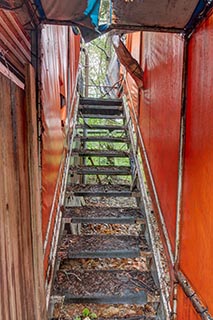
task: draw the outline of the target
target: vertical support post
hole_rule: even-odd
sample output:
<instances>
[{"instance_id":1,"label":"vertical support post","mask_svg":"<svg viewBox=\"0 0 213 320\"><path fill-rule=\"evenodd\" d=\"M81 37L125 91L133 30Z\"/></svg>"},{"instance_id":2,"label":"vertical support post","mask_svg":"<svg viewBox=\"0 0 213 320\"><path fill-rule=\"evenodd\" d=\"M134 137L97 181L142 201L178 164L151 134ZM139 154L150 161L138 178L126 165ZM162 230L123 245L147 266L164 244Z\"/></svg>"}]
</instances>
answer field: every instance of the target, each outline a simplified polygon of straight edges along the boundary
<instances>
[{"instance_id":1,"label":"vertical support post","mask_svg":"<svg viewBox=\"0 0 213 320\"><path fill-rule=\"evenodd\" d=\"M84 48L85 60L85 97L86 99L89 95L89 58L88 53L86 49L87 48ZM82 183L85 184L86 182L86 178L84 174L82 177ZM83 136L85 137L87 134L87 130L85 127L83 130ZM83 165L86 165L86 159L87 158L83 157ZM83 147L85 150L86 146L86 142L83 142Z\"/></svg>"},{"instance_id":2,"label":"vertical support post","mask_svg":"<svg viewBox=\"0 0 213 320\"><path fill-rule=\"evenodd\" d=\"M179 260L179 253L180 229L181 215L182 193L183 171L184 164L185 142L185 134L186 114L187 92L187 76L188 54L188 39L185 39L184 46L183 62L182 91L182 104L181 109L180 130L179 152L179 159L178 180L178 187L177 200L176 213L177 211L176 218L176 231L175 252L175 264L178 264Z\"/></svg>"},{"instance_id":3,"label":"vertical support post","mask_svg":"<svg viewBox=\"0 0 213 320\"><path fill-rule=\"evenodd\" d=\"M185 147L186 115L187 93L187 75L188 57L188 53L189 39L185 37L184 44L183 63L182 86L182 100L181 111L180 128L179 151L179 157L178 180L178 190L177 194L176 217L176 227L175 250L175 255L174 264L176 268L179 264L180 244L181 221L182 201L183 177L184 161ZM178 285L174 283L173 298L173 319L176 319L177 315L177 303Z\"/></svg>"},{"instance_id":4,"label":"vertical support post","mask_svg":"<svg viewBox=\"0 0 213 320\"><path fill-rule=\"evenodd\" d=\"M40 193L38 159L37 129L37 121L36 98L36 92L35 73L33 68L29 63L25 68L26 92L26 106L27 128L27 141L28 163L29 186L30 188L29 192L30 198L30 207L31 225L32 245L33 249L32 256L33 264L34 290L35 304L36 308L35 312L37 320L44 320L46 317L44 282L43 266L42 225Z\"/></svg>"},{"instance_id":5,"label":"vertical support post","mask_svg":"<svg viewBox=\"0 0 213 320\"><path fill-rule=\"evenodd\" d=\"M67 36L68 48L67 53L68 57L68 61L67 76L67 119L69 122L68 115L70 114L71 110L71 80L70 67L71 69L70 60L70 29L71 27L68 26ZM67 142L69 143L68 140Z\"/></svg>"}]
</instances>

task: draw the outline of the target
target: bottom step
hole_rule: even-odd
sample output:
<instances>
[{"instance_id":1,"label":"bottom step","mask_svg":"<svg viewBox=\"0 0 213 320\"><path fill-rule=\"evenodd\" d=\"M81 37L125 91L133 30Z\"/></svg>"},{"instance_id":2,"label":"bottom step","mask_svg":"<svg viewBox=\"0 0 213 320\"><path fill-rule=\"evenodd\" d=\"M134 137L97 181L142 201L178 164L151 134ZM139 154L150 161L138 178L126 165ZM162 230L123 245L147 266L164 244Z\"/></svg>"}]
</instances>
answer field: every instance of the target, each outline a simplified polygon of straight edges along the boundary
<instances>
[{"instance_id":1,"label":"bottom step","mask_svg":"<svg viewBox=\"0 0 213 320\"><path fill-rule=\"evenodd\" d=\"M57 274L56 283L55 281L53 295L58 296L64 296L64 303L85 303L108 304L140 304L142 305L147 303L147 294L155 295L157 291L156 286L151 276L150 272L128 271L113 270L107 271L94 270L88 271L83 270L74 272L67 270L60 270Z\"/></svg>"},{"instance_id":2,"label":"bottom step","mask_svg":"<svg viewBox=\"0 0 213 320\"><path fill-rule=\"evenodd\" d=\"M121 317L105 318L96 318L96 320L155 320L156 318L157 317L141 316L135 316L133 317L125 317L119 318ZM62 318L52 318L49 320L61 320ZM70 320L70 318L64 318L62 319L65 320Z\"/></svg>"}]
</instances>

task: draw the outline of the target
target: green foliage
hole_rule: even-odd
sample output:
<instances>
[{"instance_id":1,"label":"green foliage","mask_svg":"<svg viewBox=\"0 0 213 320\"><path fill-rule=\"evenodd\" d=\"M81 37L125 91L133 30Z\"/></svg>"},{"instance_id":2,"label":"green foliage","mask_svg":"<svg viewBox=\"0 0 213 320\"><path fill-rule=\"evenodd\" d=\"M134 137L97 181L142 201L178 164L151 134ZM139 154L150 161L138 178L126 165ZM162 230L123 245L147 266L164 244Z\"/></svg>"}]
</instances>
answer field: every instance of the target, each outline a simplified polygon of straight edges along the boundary
<instances>
[{"instance_id":1,"label":"green foliage","mask_svg":"<svg viewBox=\"0 0 213 320\"><path fill-rule=\"evenodd\" d=\"M101 0L100 12L99 17L99 24L108 23L110 20L110 15L109 17L110 11L110 0Z\"/></svg>"},{"instance_id":2,"label":"green foliage","mask_svg":"<svg viewBox=\"0 0 213 320\"><path fill-rule=\"evenodd\" d=\"M82 312L83 317L88 317L90 313L90 310L88 308L84 308Z\"/></svg>"},{"instance_id":3,"label":"green foliage","mask_svg":"<svg viewBox=\"0 0 213 320\"><path fill-rule=\"evenodd\" d=\"M92 320L97 319L97 315L94 313L89 310L91 309L85 308L84 308L81 315L79 316L77 316L73 319L76 320L85 320L83 319L88 318Z\"/></svg>"},{"instance_id":4,"label":"green foliage","mask_svg":"<svg viewBox=\"0 0 213 320\"><path fill-rule=\"evenodd\" d=\"M106 75L109 63L114 49L113 48L110 35L106 34L86 44L85 47L88 53L89 59L89 97L99 97L105 94L105 92L100 86L105 86ZM82 65L84 65L84 61L82 61Z\"/></svg>"}]
</instances>

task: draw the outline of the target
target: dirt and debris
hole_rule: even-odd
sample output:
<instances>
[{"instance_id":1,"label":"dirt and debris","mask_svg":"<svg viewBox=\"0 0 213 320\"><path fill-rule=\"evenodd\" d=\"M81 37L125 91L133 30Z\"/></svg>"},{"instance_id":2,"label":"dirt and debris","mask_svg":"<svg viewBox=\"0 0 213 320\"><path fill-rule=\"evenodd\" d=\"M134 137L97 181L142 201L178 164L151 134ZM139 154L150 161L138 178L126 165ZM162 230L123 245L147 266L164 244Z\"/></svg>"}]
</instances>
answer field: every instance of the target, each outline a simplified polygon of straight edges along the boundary
<instances>
[{"instance_id":1,"label":"dirt and debris","mask_svg":"<svg viewBox=\"0 0 213 320\"><path fill-rule=\"evenodd\" d=\"M133 270L124 271L126 270L95 270L67 271L63 270L58 270L57 274L56 279L53 290L59 294L69 293L69 295L77 297L85 297L96 296L101 298L106 297L113 297L114 301L121 298L131 301L132 297L137 298L138 294L142 302L141 293L148 292L153 294L157 293L157 289L151 276L150 272L141 272L137 270L131 271Z\"/></svg>"},{"instance_id":2,"label":"dirt and debris","mask_svg":"<svg viewBox=\"0 0 213 320\"><path fill-rule=\"evenodd\" d=\"M80 304L66 303L56 304L54 310L53 317L62 320L73 320L82 313L82 310L86 307L97 315L97 319L118 320L130 318L138 320L142 320L144 316L152 318L156 313L156 307L154 302L159 303L159 293L155 285L148 268L146 257L142 252L148 250L148 246L141 246L141 253L140 257L134 258L106 258L68 259L67 250L70 245L70 234L64 234L58 254L58 257L61 261L60 268L56 274L56 280L54 284L54 289L55 293L62 293L67 291L68 295L72 292L72 295L92 296L96 291L101 295L117 295L122 297L123 293L128 291L134 293L136 297L141 292L146 292L148 301L144 306L135 304L130 301L130 304L114 304L116 301L112 304ZM81 223L81 236L88 236L96 235L111 236L122 235L124 236L141 237L142 243L146 243L143 230L140 223L130 224L113 224L103 223L99 224L87 223ZM139 214L137 203L135 198L95 197L85 198L86 209L88 206L91 214L98 215L97 207L103 214L112 214L112 207L116 209L126 208L126 212L130 208L129 214ZM81 215L84 207L80 207L78 214ZM91 243L91 251L94 244ZM77 246L82 246L79 242ZM108 276L110 271L111 277Z\"/></svg>"},{"instance_id":3,"label":"dirt and debris","mask_svg":"<svg viewBox=\"0 0 213 320\"><path fill-rule=\"evenodd\" d=\"M99 191L107 192L112 190L119 191L130 191L130 186L128 185L116 184L110 185L112 184L97 184L93 185L89 184L82 184L78 185L68 185L67 187L67 191L73 191L71 192L82 191L87 191L94 192L95 195L95 192L101 192Z\"/></svg>"},{"instance_id":4,"label":"dirt and debris","mask_svg":"<svg viewBox=\"0 0 213 320\"><path fill-rule=\"evenodd\" d=\"M68 304L70 305L64 304L63 306L60 304L56 304L54 311L54 318L62 320L73 320L82 313L82 311L86 307L96 314L99 320L104 319L120 319L118 318L124 319L128 317L141 317L137 319L143 320L142 316L151 316L155 313L152 304L146 304L146 306L130 305L132 304L122 305L109 305L103 304L105 305L87 304Z\"/></svg>"}]
</instances>

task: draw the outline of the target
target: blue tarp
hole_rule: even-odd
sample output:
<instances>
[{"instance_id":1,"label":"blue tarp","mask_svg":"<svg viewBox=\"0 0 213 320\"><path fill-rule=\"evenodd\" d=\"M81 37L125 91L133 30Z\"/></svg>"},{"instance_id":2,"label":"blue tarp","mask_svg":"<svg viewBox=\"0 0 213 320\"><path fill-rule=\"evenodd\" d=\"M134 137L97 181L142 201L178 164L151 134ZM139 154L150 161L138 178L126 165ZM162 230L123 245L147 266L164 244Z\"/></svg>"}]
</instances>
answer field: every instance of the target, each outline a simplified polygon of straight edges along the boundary
<instances>
[{"instance_id":1,"label":"blue tarp","mask_svg":"<svg viewBox=\"0 0 213 320\"><path fill-rule=\"evenodd\" d=\"M209 6L212 1L213 0L200 0L193 14L192 15L191 19L190 19L185 28L186 29L191 28L189 27L193 26L194 22L197 18L205 9L208 3Z\"/></svg>"},{"instance_id":2,"label":"blue tarp","mask_svg":"<svg viewBox=\"0 0 213 320\"><path fill-rule=\"evenodd\" d=\"M96 27L98 26L99 22L99 18L100 2L102 1L98 0L88 0L88 4L87 8L84 12L84 15L89 16L93 25Z\"/></svg>"}]
</instances>

